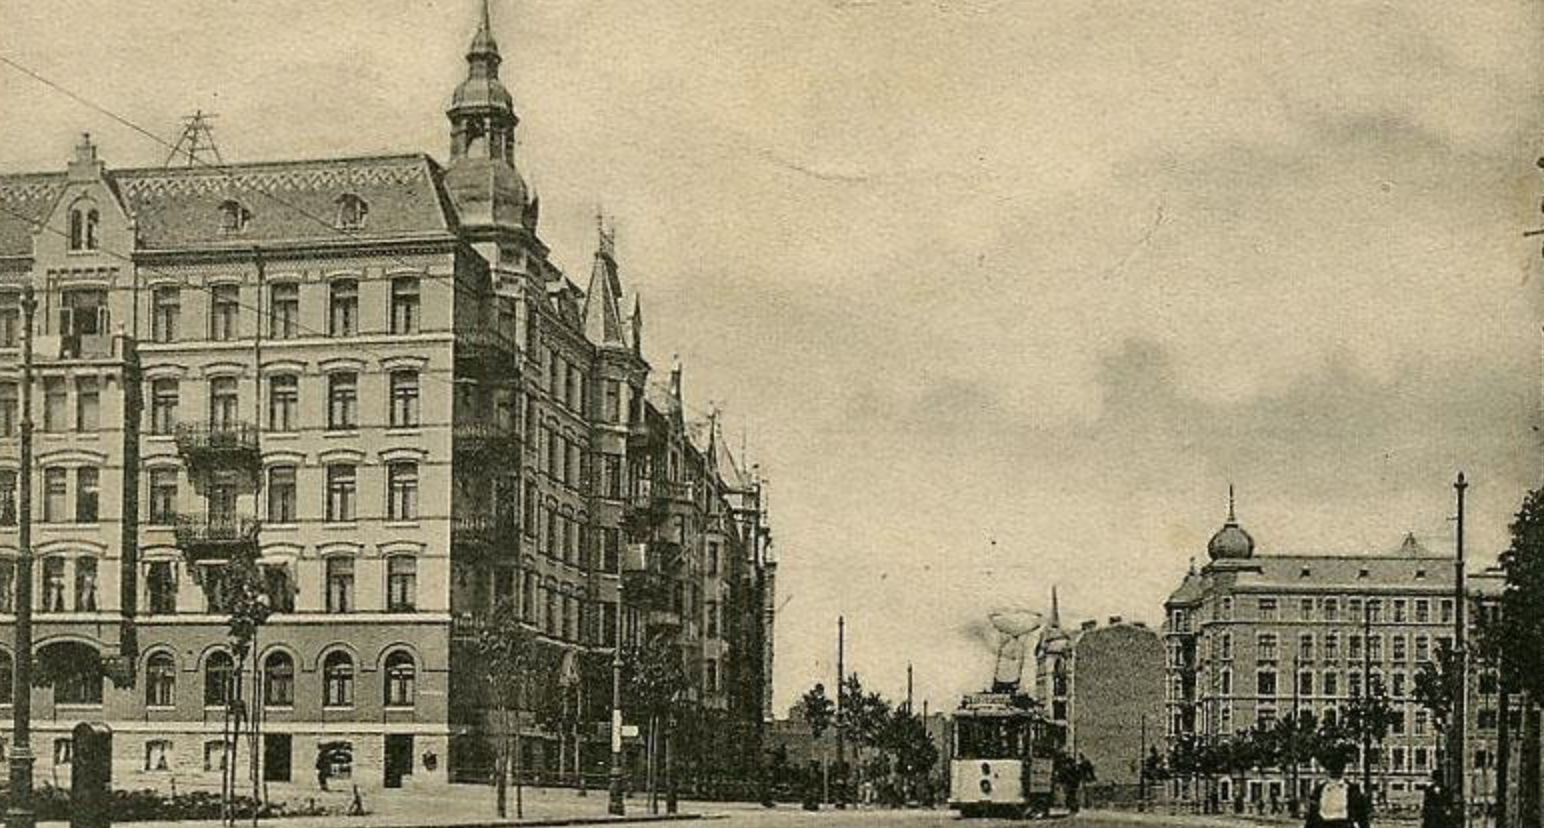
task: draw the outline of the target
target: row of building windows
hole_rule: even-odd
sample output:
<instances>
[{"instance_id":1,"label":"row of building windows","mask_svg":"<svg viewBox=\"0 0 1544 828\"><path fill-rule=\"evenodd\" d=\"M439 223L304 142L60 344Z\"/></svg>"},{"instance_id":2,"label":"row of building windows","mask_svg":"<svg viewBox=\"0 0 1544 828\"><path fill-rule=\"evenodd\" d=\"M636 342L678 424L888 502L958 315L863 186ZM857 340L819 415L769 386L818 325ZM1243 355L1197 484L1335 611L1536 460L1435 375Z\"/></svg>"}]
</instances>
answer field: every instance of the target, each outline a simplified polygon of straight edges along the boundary
<instances>
[{"instance_id":1,"label":"row of building windows","mask_svg":"<svg viewBox=\"0 0 1544 828\"><path fill-rule=\"evenodd\" d=\"M327 374L325 428L335 431L351 431L360 428L359 373L354 371L335 371ZM421 425L421 405L420 372L409 369L389 371L386 422L390 428L409 428ZM295 432L303 427L300 414L300 377L296 374L276 374L268 377L267 429L276 432ZM236 377L213 377L208 382L208 420L214 428L229 428L242 421L240 384ZM181 382L170 377L151 381L150 396L150 434L174 434L179 418Z\"/></svg>"},{"instance_id":2,"label":"row of building windows","mask_svg":"<svg viewBox=\"0 0 1544 828\"><path fill-rule=\"evenodd\" d=\"M47 555L39 560L40 612L92 612L98 610L98 559L90 556ZM396 555L386 558L385 608L386 612L415 612L418 604L418 563L413 556ZM176 563L170 560L154 560L144 564L146 609L150 614L171 614L179 612L179 588ZM326 611L330 613L357 613L355 559L348 556L328 556L324 565ZM286 613L295 611L295 589L289 570L285 565L264 563L262 567L266 594L275 613ZM223 571L215 566L201 569L196 578L204 598L203 611L214 614L226 614L232 605ZM0 612L8 613L14 610L15 564L10 558L0 558Z\"/></svg>"},{"instance_id":3,"label":"row of building windows","mask_svg":"<svg viewBox=\"0 0 1544 828\"><path fill-rule=\"evenodd\" d=\"M74 378L74 407L70 405L70 382L64 377L42 377L42 393L43 411L39 428L46 433L62 433L72 431L95 434L100 427L101 393L99 379L93 375ZM18 382L0 382L0 436L9 437L19 433L21 415L19 386Z\"/></svg>"},{"instance_id":4,"label":"row of building windows","mask_svg":"<svg viewBox=\"0 0 1544 828\"><path fill-rule=\"evenodd\" d=\"M1300 633L1297 637L1297 650L1289 656L1298 661L1335 661L1343 657L1350 661L1366 660L1380 662L1384 660L1386 641L1389 660L1396 663L1432 661L1444 648L1451 646L1451 636L1433 636L1423 633L1414 634L1396 633L1387 635L1376 633L1364 637L1363 633L1331 631L1322 634ZM1255 660L1268 662L1284 660L1289 655L1282 652L1278 633L1256 633L1255 646ZM1228 661L1234 659L1233 634L1228 631L1204 638L1205 655L1215 660ZM1171 648L1171 666L1179 666L1175 660L1178 649Z\"/></svg>"},{"instance_id":5,"label":"row of building windows","mask_svg":"<svg viewBox=\"0 0 1544 828\"><path fill-rule=\"evenodd\" d=\"M416 701L417 666L411 652L398 648L387 654L384 661L381 703L388 708L412 708ZM356 669L352 656L344 650L333 650L322 661L321 705L330 708L346 708L355 705ZM143 677L143 699L147 708L173 708L177 701L178 670L173 653L158 649L147 656ZM264 659L262 669L262 704L269 709L289 709L295 704L296 670L293 658L286 652L274 651ZM205 658L202 673L202 702L207 707L225 708L235 697L237 671L232 656L224 651L214 651ZM54 699L57 704L97 705L102 703L102 680L100 674L92 678L89 670L82 670L80 676L69 670L54 678ZM13 697L11 655L0 651L0 704L10 704Z\"/></svg>"},{"instance_id":6,"label":"row of building windows","mask_svg":"<svg viewBox=\"0 0 1544 828\"><path fill-rule=\"evenodd\" d=\"M93 466L80 466L72 469L60 466L45 466L42 471L41 521L45 523L66 523L89 524L98 522L101 517L100 469ZM18 519L18 494L19 474L15 469L0 470L0 526L16 526ZM73 501L70 496L72 478L74 495Z\"/></svg>"},{"instance_id":7,"label":"row of building windows","mask_svg":"<svg viewBox=\"0 0 1544 828\"><path fill-rule=\"evenodd\" d=\"M274 340L294 339L310 333L301 326L301 286L298 282L280 281L269 284L266 298L267 338ZM243 309L240 284L216 284L208 286L207 340L234 341L243 335L242 325ZM327 336L348 337L360 334L360 281L355 279L335 279L328 283L328 311ZM422 313L420 278L405 276L390 279L389 313L386 330L394 334L413 334L420 330ZM151 300L151 333L153 341L163 343L181 341L185 335L182 325L182 289L176 285L153 288Z\"/></svg>"},{"instance_id":8,"label":"row of building windows","mask_svg":"<svg viewBox=\"0 0 1544 828\"><path fill-rule=\"evenodd\" d=\"M1455 599L1397 598L1390 599L1350 597L1301 597L1295 600L1263 595L1254 600L1254 621L1341 621L1379 623L1454 623ZM1212 620L1234 621L1234 598L1225 596L1212 603ZM1289 615L1289 606L1296 611Z\"/></svg>"}]
</instances>

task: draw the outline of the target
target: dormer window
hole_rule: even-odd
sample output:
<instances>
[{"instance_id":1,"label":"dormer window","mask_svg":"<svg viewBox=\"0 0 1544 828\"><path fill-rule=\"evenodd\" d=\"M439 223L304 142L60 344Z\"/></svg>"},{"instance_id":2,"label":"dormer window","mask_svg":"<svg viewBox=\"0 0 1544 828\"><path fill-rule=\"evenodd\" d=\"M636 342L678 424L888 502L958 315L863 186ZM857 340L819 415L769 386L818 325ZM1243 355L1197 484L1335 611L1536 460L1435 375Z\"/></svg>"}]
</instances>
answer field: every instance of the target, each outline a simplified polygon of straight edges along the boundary
<instances>
[{"instance_id":1,"label":"dormer window","mask_svg":"<svg viewBox=\"0 0 1544 828\"><path fill-rule=\"evenodd\" d=\"M78 206L71 209L69 219L69 249L73 251L92 250L98 249L98 231L100 215L94 207Z\"/></svg>"},{"instance_id":2,"label":"dormer window","mask_svg":"<svg viewBox=\"0 0 1544 828\"><path fill-rule=\"evenodd\" d=\"M226 200L220 204L221 230L226 233L239 233L245 230L247 225L251 218L251 213L245 207L235 200Z\"/></svg>"},{"instance_id":3,"label":"dormer window","mask_svg":"<svg viewBox=\"0 0 1544 828\"><path fill-rule=\"evenodd\" d=\"M340 228L349 229L356 229L364 226L368 213L368 204L358 195L351 193L347 193L340 196L337 200L338 210L337 223Z\"/></svg>"}]
</instances>

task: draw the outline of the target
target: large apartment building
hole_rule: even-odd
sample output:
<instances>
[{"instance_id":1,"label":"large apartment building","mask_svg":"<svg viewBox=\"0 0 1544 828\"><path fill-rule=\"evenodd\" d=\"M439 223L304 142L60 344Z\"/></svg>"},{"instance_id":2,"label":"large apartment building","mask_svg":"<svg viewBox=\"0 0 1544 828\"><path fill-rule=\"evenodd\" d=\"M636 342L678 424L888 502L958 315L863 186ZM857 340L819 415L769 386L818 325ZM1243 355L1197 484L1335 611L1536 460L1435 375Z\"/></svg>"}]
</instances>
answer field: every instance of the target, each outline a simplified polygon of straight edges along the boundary
<instances>
[{"instance_id":1,"label":"large apartment building","mask_svg":"<svg viewBox=\"0 0 1544 828\"><path fill-rule=\"evenodd\" d=\"M1396 713L1390 733L1373 747L1374 797L1393 807L1416 807L1426 783L1440 766L1443 734L1414 694L1420 668L1453 643L1457 608L1454 557L1432 553L1409 535L1395 551L1350 555L1257 554L1253 537L1238 523L1230 503L1228 518L1208 544L1208 564L1187 574L1166 602L1165 643L1167 650L1166 735L1171 745L1183 739L1216 740L1299 713L1312 713L1319 722L1339 714L1376 682ZM1169 795L1181 798L1215 797L1221 803L1241 802L1250 810L1290 802L1294 781L1302 798L1323 772L1306 758L1295 773L1276 769L1217 779L1214 792L1189 788L1191 780L1171 779ZM1469 711L1470 795L1483 800L1492 787L1483 774L1495 739L1495 687L1480 670L1473 671ZM1470 602L1495 589L1493 578L1469 585Z\"/></svg>"},{"instance_id":2,"label":"large apartment building","mask_svg":"<svg viewBox=\"0 0 1544 828\"><path fill-rule=\"evenodd\" d=\"M228 646L225 563L245 555L259 564L272 616L260 629L243 696L262 712L261 775L272 781L306 778L319 756L363 786L398 786L473 777L486 771L488 720L478 691L479 667L464 645L480 614L505 600L564 662L562 688L584 702L572 727L528 719L525 764L551 776L605 768L610 674L610 648L656 626L678 647L701 707L733 720L742 738L761 714L769 665L769 544L759 480L740 471L711 418L688 416L677 368L663 394L650 376L637 297L626 315L613 234L602 227L586 291L559 271L538 233L539 203L514 165L514 101L499 79L500 54L485 6L449 109L450 156L444 165L424 154L110 170L86 136L63 171L0 175L0 658L8 660L18 517L22 294L35 295L33 513L39 686L33 689L40 775L68 773L71 726L85 719L111 724L119 780L218 784L223 721L238 673ZM655 569L675 579L663 604L621 584ZM1 669L0 730L9 722L10 669Z\"/></svg>"}]
</instances>

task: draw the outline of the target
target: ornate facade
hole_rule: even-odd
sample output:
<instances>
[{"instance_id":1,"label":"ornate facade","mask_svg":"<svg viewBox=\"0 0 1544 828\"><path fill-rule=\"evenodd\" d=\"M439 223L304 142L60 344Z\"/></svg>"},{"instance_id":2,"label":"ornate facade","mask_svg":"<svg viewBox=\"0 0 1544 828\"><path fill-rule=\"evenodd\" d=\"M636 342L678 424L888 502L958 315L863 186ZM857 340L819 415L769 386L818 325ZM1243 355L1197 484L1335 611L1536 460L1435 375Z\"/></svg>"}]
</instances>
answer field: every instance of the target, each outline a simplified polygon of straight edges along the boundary
<instances>
[{"instance_id":1,"label":"ornate facade","mask_svg":"<svg viewBox=\"0 0 1544 828\"><path fill-rule=\"evenodd\" d=\"M499 601L512 601L541 640L565 655L556 693L574 695L563 724L530 718L525 765L549 778L603 772L608 749L610 648L664 629L692 679L692 703L748 731L762 715L770 672L770 552L759 480L739 470L712 419L687 417L678 367L664 390L650 376L637 297L628 313L612 234L602 228L586 290L559 271L539 235L540 202L516 169L514 100L499 80L500 53L485 6L448 114L451 152L444 165L422 154L178 168L108 169L87 136L64 171L0 175L0 650L8 660L17 518L21 288L36 293L34 537L39 683L33 690L40 778L69 771L68 729L81 720L106 720L114 729L118 780L218 784L223 713L236 690L262 718L261 775L274 782L307 777L319 755L364 787L422 784L487 773L487 719L474 688L478 666L462 644L473 619ZM231 663L222 562L241 552L257 557L273 611L247 664ZM663 601L642 588L653 572L664 580ZM11 687L0 682L0 724L7 723Z\"/></svg>"}]
</instances>

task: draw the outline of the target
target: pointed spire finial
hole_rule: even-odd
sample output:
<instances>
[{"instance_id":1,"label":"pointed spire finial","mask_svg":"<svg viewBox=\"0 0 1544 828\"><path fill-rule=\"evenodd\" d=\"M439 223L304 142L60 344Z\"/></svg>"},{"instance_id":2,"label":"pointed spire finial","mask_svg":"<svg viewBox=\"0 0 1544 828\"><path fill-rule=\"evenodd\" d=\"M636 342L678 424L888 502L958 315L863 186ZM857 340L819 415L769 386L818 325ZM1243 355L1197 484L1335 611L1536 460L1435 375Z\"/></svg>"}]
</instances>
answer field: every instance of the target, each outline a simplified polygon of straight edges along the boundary
<instances>
[{"instance_id":1,"label":"pointed spire finial","mask_svg":"<svg viewBox=\"0 0 1544 828\"><path fill-rule=\"evenodd\" d=\"M1053 584L1051 588L1051 605L1049 626L1059 628L1060 626L1059 603L1057 585Z\"/></svg>"},{"instance_id":2,"label":"pointed spire finial","mask_svg":"<svg viewBox=\"0 0 1544 828\"><path fill-rule=\"evenodd\" d=\"M1230 482L1228 488L1228 510L1227 523L1237 523L1235 512L1235 494L1234 485Z\"/></svg>"}]
</instances>

